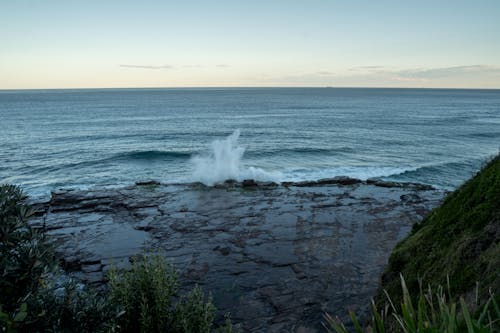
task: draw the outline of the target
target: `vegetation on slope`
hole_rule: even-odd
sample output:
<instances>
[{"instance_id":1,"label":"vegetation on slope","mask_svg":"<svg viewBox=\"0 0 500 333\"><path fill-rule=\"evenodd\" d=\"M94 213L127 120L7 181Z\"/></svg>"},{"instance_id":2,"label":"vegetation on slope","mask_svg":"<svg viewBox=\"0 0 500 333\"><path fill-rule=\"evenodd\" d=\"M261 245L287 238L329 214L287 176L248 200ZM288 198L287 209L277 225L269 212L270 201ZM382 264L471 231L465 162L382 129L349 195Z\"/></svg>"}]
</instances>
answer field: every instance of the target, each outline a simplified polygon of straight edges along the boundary
<instances>
[{"instance_id":1,"label":"vegetation on slope","mask_svg":"<svg viewBox=\"0 0 500 333\"><path fill-rule=\"evenodd\" d=\"M351 310L350 315L355 332L360 333L366 332L375 333L397 332L412 333L491 333L500 331L500 309L493 296L475 313L471 314L470 309L462 296L459 302L454 301L452 296L446 293L440 285L435 291L430 287L426 290L420 289L416 303L413 299L406 286L405 280L401 276L401 289L403 296L402 302L398 304L393 302L390 296L386 293L387 304L384 308L378 309L374 301L372 301L372 318L365 330ZM326 314L324 326L329 333L346 333L350 332L339 319Z\"/></svg>"},{"instance_id":2,"label":"vegetation on slope","mask_svg":"<svg viewBox=\"0 0 500 333\"><path fill-rule=\"evenodd\" d=\"M350 312L353 328L357 332L464 332L500 332L500 311L499 307L500 279L500 154L484 166L482 170L450 195L419 224L415 225L410 235L396 246L389 260L389 264L382 278L382 283L379 293L372 304L372 318L364 329L356 318L354 313ZM346 333L350 331L339 321L326 313L325 318L325 326L329 332Z\"/></svg>"},{"instance_id":3,"label":"vegetation on slope","mask_svg":"<svg viewBox=\"0 0 500 333\"><path fill-rule=\"evenodd\" d=\"M483 303L488 299L490 291L499 297L500 291L500 249L499 245L500 231L500 156L497 156L472 178L451 194L419 224L415 225L410 235L396 246L389 260L389 264L382 278L382 285L378 300L383 300L383 289L398 303L402 298L400 283L400 274L404 275L410 294L419 295L419 279L434 287L440 285L449 286L451 294L473 300L477 282L479 298Z\"/></svg>"}]
</instances>

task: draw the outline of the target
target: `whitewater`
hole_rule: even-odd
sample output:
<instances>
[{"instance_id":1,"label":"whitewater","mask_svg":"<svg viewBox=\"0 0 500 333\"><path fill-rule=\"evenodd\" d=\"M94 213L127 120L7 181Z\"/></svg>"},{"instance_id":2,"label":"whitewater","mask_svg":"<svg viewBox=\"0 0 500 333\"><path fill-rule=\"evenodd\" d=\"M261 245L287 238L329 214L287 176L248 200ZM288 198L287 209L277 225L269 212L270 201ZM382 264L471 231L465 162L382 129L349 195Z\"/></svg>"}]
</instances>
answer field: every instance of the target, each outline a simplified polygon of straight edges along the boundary
<instances>
[{"instance_id":1,"label":"whitewater","mask_svg":"<svg viewBox=\"0 0 500 333\"><path fill-rule=\"evenodd\" d=\"M417 169L412 167L403 168L385 167L381 166L377 167L342 167L318 170L303 170L291 169L281 172L277 171L271 172L265 170L254 166L246 166L243 159L245 148L238 145L238 139L240 135L240 130L238 129L224 139L217 139L212 142L209 150L201 154L193 156L191 160L192 168L192 175L185 179L188 182L200 182L208 186L212 186L227 180L231 180L242 181L248 179L259 181L270 181L278 183L288 181L307 181L339 176L346 176L363 180L379 177L385 177L393 175L398 175L408 171L414 171Z\"/></svg>"}]
</instances>

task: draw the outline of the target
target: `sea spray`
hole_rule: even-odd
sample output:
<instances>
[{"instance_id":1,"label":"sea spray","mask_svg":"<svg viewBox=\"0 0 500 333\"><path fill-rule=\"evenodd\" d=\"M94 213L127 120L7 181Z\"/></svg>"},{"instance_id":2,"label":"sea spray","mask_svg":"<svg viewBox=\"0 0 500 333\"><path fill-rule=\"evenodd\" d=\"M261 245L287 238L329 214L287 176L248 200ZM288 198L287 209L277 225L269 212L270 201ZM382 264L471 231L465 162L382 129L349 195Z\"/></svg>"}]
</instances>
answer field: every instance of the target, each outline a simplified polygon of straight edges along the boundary
<instances>
[{"instance_id":1,"label":"sea spray","mask_svg":"<svg viewBox=\"0 0 500 333\"><path fill-rule=\"evenodd\" d=\"M194 181L198 181L209 186L228 180L234 180L241 181L244 179L252 179L264 181L276 181L281 178L281 174L277 173L268 172L259 168L253 167L245 167L242 162L242 159L245 151L244 147L238 146L238 139L240 135L240 130L238 129L224 139L218 139L213 141L210 146L210 150L204 154L194 156L191 160L193 168L193 172L192 177Z\"/></svg>"}]
</instances>

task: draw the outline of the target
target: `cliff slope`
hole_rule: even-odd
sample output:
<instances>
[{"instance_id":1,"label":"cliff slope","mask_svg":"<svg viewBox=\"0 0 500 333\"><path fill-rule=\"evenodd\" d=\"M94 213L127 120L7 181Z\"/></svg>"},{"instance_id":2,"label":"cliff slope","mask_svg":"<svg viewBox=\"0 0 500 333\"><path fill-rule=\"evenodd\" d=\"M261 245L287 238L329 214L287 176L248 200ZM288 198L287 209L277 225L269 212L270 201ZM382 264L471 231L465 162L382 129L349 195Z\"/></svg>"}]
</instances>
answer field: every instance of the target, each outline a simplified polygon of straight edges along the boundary
<instances>
[{"instance_id":1,"label":"cliff slope","mask_svg":"<svg viewBox=\"0 0 500 333\"><path fill-rule=\"evenodd\" d=\"M451 294L456 297L462 295L471 300L476 291L476 282L479 286L479 299L484 300L488 295L490 289L499 299L500 290L500 154L484 166L482 170L450 195L420 223L415 225L409 236L397 245L390 257L389 264L382 277L382 284L377 300L385 300L382 290L386 290L397 303L401 298L400 272L404 276L411 294L418 297L420 277L426 286L447 285L448 275Z\"/></svg>"}]
</instances>

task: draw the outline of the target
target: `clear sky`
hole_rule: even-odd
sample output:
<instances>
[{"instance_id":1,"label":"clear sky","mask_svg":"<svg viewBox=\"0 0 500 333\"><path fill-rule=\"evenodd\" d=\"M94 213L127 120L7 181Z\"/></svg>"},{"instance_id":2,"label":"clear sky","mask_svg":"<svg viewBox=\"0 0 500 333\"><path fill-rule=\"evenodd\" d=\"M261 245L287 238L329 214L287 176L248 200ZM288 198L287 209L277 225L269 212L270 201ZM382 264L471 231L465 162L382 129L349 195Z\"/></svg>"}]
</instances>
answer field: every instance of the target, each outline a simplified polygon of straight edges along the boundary
<instances>
[{"instance_id":1,"label":"clear sky","mask_svg":"<svg viewBox=\"0 0 500 333\"><path fill-rule=\"evenodd\" d=\"M0 0L0 89L125 87L283 86L439 87L500 88L500 0L369 1L304 0L300 1L260 0L164 1L90 0Z\"/></svg>"}]
</instances>

